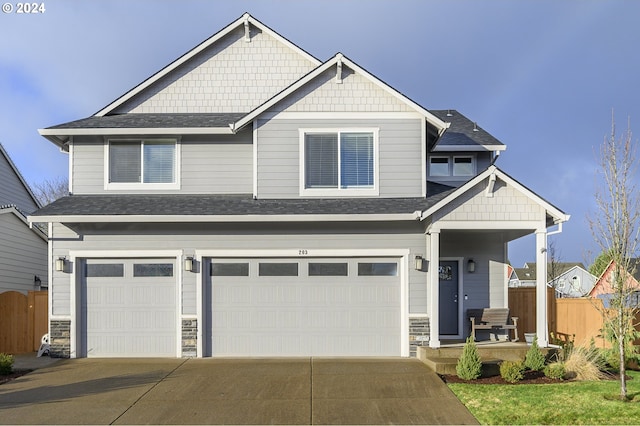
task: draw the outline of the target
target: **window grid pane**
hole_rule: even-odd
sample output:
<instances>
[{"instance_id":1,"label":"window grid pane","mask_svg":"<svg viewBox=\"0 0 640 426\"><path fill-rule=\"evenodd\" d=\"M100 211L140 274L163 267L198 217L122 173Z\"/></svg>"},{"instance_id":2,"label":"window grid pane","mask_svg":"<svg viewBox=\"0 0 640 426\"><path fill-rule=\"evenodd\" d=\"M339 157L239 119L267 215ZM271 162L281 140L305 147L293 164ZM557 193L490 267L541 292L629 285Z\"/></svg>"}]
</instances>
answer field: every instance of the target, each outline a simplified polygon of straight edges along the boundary
<instances>
[{"instance_id":1,"label":"window grid pane","mask_svg":"<svg viewBox=\"0 0 640 426\"><path fill-rule=\"evenodd\" d=\"M133 277L173 277L173 264L134 264Z\"/></svg>"},{"instance_id":2,"label":"window grid pane","mask_svg":"<svg viewBox=\"0 0 640 426\"><path fill-rule=\"evenodd\" d=\"M298 276L298 263L259 263L259 276Z\"/></svg>"},{"instance_id":3,"label":"window grid pane","mask_svg":"<svg viewBox=\"0 0 640 426\"><path fill-rule=\"evenodd\" d=\"M211 276L249 276L249 263L211 263Z\"/></svg>"},{"instance_id":4,"label":"window grid pane","mask_svg":"<svg viewBox=\"0 0 640 426\"><path fill-rule=\"evenodd\" d=\"M144 183L174 183L175 144L165 142L161 143L149 142L145 142L143 148L144 164L143 162L144 172Z\"/></svg>"},{"instance_id":5,"label":"window grid pane","mask_svg":"<svg viewBox=\"0 0 640 426\"><path fill-rule=\"evenodd\" d=\"M306 188L333 188L337 187L338 181L338 142L336 134L311 134L305 136L305 162L306 184Z\"/></svg>"},{"instance_id":6,"label":"window grid pane","mask_svg":"<svg viewBox=\"0 0 640 426\"><path fill-rule=\"evenodd\" d=\"M140 143L122 142L112 142L109 146L109 158L110 176L109 181L116 183L137 183L141 181L141 164Z\"/></svg>"},{"instance_id":7,"label":"window grid pane","mask_svg":"<svg viewBox=\"0 0 640 426\"><path fill-rule=\"evenodd\" d=\"M455 157L453 164L453 176L473 176L473 162L471 157Z\"/></svg>"},{"instance_id":8,"label":"window grid pane","mask_svg":"<svg viewBox=\"0 0 640 426\"><path fill-rule=\"evenodd\" d=\"M124 264L87 264L85 274L86 277L124 277Z\"/></svg>"},{"instance_id":9,"label":"window grid pane","mask_svg":"<svg viewBox=\"0 0 640 426\"><path fill-rule=\"evenodd\" d=\"M308 268L308 276L348 276L348 263L309 263Z\"/></svg>"},{"instance_id":10,"label":"window grid pane","mask_svg":"<svg viewBox=\"0 0 640 426\"><path fill-rule=\"evenodd\" d=\"M343 133L341 136L340 153L341 171L341 188L358 187L364 187L373 186L374 170L373 135L370 133Z\"/></svg>"},{"instance_id":11,"label":"window grid pane","mask_svg":"<svg viewBox=\"0 0 640 426\"><path fill-rule=\"evenodd\" d=\"M449 171L449 159L445 157L431 157L430 160L430 168L429 172L431 176L449 176L450 172Z\"/></svg>"},{"instance_id":12,"label":"window grid pane","mask_svg":"<svg viewBox=\"0 0 640 426\"><path fill-rule=\"evenodd\" d=\"M375 262L377 263L358 263L358 276L397 276L397 263Z\"/></svg>"}]
</instances>

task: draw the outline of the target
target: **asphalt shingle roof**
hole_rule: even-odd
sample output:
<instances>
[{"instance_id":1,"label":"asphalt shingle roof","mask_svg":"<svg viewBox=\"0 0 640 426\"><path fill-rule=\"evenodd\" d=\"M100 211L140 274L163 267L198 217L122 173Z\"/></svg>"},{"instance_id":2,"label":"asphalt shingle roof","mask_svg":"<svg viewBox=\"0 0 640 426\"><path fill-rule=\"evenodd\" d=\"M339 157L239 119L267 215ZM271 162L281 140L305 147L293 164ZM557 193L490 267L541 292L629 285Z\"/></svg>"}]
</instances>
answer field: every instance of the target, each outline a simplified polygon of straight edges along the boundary
<instances>
[{"instance_id":1,"label":"asphalt shingle roof","mask_svg":"<svg viewBox=\"0 0 640 426\"><path fill-rule=\"evenodd\" d=\"M62 198L44 207L33 214L33 216L104 215L110 216L133 215L147 215L151 216L164 215L286 215L379 214L397 214L412 213L418 210L425 210L439 201L455 189L445 185L429 183L430 198L368 198L334 199L254 199L249 195L136 195L132 194L120 195L73 195Z\"/></svg>"},{"instance_id":2,"label":"asphalt shingle roof","mask_svg":"<svg viewBox=\"0 0 640 426\"><path fill-rule=\"evenodd\" d=\"M456 110L431 110L429 111L442 120L451 123L450 127L445 132L437 142L437 146L466 146L473 145L496 146L504 146L504 144Z\"/></svg>"},{"instance_id":3,"label":"asphalt shingle roof","mask_svg":"<svg viewBox=\"0 0 640 426\"><path fill-rule=\"evenodd\" d=\"M160 114L138 113L130 113L126 114L118 114L103 116L93 116L86 118L49 127L48 129L83 129L116 128L204 128L210 127L213 128L225 127L239 119L245 115L244 113L219 113L183 114Z\"/></svg>"}]
</instances>

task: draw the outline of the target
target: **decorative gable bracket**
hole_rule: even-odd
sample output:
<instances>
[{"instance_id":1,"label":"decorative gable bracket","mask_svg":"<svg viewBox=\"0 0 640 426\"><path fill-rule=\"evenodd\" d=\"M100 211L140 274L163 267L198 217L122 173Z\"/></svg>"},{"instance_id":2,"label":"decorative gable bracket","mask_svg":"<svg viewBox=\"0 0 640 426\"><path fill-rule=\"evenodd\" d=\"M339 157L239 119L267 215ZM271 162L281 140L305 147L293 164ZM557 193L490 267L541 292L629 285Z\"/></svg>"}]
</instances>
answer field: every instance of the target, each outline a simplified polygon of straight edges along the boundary
<instances>
[{"instance_id":1,"label":"decorative gable bracket","mask_svg":"<svg viewBox=\"0 0 640 426\"><path fill-rule=\"evenodd\" d=\"M250 31L250 24L249 20L250 16L247 12L244 16L244 30L245 34L244 39L245 42L249 43L251 42Z\"/></svg>"},{"instance_id":2,"label":"decorative gable bracket","mask_svg":"<svg viewBox=\"0 0 640 426\"><path fill-rule=\"evenodd\" d=\"M336 65L337 69L336 74L336 83L338 84L342 84L342 71L343 59L343 55L339 53L339 54L336 55Z\"/></svg>"}]
</instances>

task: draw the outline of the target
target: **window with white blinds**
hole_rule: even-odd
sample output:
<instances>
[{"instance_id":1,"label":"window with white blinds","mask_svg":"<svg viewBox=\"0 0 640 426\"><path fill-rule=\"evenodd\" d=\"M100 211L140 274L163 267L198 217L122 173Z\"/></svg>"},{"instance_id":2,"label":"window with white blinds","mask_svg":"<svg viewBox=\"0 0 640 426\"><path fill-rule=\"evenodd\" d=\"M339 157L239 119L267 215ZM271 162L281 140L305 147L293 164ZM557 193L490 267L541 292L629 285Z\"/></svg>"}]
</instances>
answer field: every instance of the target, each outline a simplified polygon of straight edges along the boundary
<instances>
[{"instance_id":1,"label":"window with white blinds","mask_svg":"<svg viewBox=\"0 0 640 426\"><path fill-rule=\"evenodd\" d=\"M109 184L171 184L176 183L176 141L130 140L132 141L110 141L109 146Z\"/></svg>"},{"instance_id":2,"label":"window with white blinds","mask_svg":"<svg viewBox=\"0 0 640 426\"><path fill-rule=\"evenodd\" d=\"M304 134L304 189L333 189L337 190L350 189L372 189L375 185L375 143L374 132L366 131L338 131L334 132L308 132Z\"/></svg>"}]
</instances>

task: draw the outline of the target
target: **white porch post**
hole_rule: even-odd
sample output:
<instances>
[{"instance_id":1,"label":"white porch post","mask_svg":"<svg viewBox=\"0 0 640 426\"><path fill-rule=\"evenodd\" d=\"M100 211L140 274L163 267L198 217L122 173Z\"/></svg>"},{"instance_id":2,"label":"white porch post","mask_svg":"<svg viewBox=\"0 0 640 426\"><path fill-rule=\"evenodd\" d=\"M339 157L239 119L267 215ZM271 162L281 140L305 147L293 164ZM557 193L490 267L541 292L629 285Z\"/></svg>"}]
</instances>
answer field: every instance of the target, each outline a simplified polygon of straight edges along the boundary
<instances>
[{"instance_id":1,"label":"white porch post","mask_svg":"<svg viewBox=\"0 0 640 426\"><path fill-rule=\"evenodd\" d=\"M432 230L430 233L429 268L428 274L429 282L429 292L428 296L429 312L430 335L429 346L432 348L440 348L439 331L439 240L440 230Z\"/></svg>"},{"instance_id":2,"label":"white porch post","mask_svg":"<svg viewBox=\"0 0 640 426\"><path fill-rule=\"evenodd\" d=\"M547 233L546 228L536 230L536 321L536 331L539 347L548 347L548 323L547 300Z\"/></svg>"}]
</instances>

